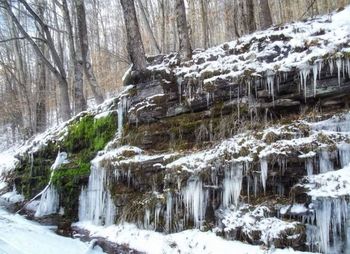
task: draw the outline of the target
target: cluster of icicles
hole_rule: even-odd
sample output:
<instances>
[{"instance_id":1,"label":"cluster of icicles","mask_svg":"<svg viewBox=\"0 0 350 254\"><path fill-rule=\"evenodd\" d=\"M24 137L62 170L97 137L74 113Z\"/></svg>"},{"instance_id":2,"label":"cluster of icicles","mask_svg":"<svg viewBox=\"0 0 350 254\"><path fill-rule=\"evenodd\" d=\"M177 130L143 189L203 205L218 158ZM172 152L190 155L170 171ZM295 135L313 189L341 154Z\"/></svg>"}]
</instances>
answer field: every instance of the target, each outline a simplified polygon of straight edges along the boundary
<instances>
[{"instance_id":1,"label":"cluster of icicles","mask_svg":"<svg viewBox=\"0 0 350 254\"><path fill-rule=\"evenodd\" d=\"M313 64L306 63L299 67L299 76L300 80L298 88L299 93L304 92L305 101L307 97L315 97L317 94L317 80L321 78L321 74L326 67L331 77L337 70L338 84L341 87L341 78L350 78L350 59L340 56L335 59L324 60L320 59L315 60ZM260 80L256 80L255 84L262 84L266 89L274 104L275 102L276 91L279 92L281 83L288 80L288 72L281 71L278 76L274 70L267 70L264 75L266 77ZM179 94L187 97L189 102L191 102L196 93L201 93L204 91L203 84L207 82L205 81L198 80L200 86L196 89L193 85L184 85L182 77L177 79ZM206 92L207 107L213 102L215 98L213 92ZM248 98L250 98L251 90L251 84L255 82L246 81L248 86ZM312 77L311 89L308 89L308 82L311 75ZM239 103L240 90L234 95L238 95L237 102ZM232 100L232 92L230 89L230 100ZM179 96L180 102L181 104L181 96Z\"/></svg>"},{"instance_id":2,"label":"cluster of icicles","mask_svg":"<svg viewBox=\"0 0 350 254\"><path fill-rule=\"evenodd\" d=\"M202 228L205 218L210 193L200 177L192 176L187 183L178 193L166 192L164 196L166 200L165 205L156 205L153 209L145 208L143 226L147 229L157 229L161 215L164 219L166 232L172 232L182 230L190 220L195 228ZM342 250L347 249L347 236L349 216L348 212L349 202L344 198L317 198L312 205L314 213L303 217L303 221L307 223L307 238L309 246L318 246L317 250L326 253L338 253ZM80 198L79 217L81 221L87 220L99 225L109 225L114 223L117 215L117 210L112 199L108 188L109 182L105 169L97 162L93 162L88 187L82 189ZM222 182L221 201L221 207L225 209L234 206L238 207L243 178L247 176L246 172L249 168L249 162L230 163L224 170L225 174ZM305 157L305 169L307 175L311 175L315 172L323 173L334 169L333 161L337 158L342 167L350 163L350 145L344 144L338 146L338 152L323 150L313 156ZM247 179L247 190L248 196L252 189L254 196L261 189L265 190L269 164L267 158L260 158L260 178ZM341 121L329 124L318 128L322 129L346 132L350 131L350 117L348 116ZM212 175L212 182L220 185L214 169ZM183 218L177 218L175 223L174 215L183 210ZM281 168L287 167L287 161L280 161ZM133 177L128 173L127 178Z\"/></svg>"}]
</instances>

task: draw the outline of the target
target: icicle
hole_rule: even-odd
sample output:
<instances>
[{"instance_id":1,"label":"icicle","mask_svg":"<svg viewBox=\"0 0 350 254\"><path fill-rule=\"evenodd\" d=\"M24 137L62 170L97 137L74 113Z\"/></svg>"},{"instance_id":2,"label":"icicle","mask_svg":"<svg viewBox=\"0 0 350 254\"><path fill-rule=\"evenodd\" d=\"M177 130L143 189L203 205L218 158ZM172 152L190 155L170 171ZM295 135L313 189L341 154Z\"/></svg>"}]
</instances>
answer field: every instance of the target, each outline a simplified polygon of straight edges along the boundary
<instances>
[{"instance_id":1,"label":"icicle","mask_svg":"<svg viewBox=\"0 0 350 254\"><path fill-rule=\"evenodd\" d=\"M79 221L90 221L96 225L107 225L114 222L115 215L116 213L116 209L110 194L108 187L108 181L107 177L106 170L100 166L100 161L96 158L91 161L91 170L89 178L88 186L86 189L82 189L79 199Z\"/></svg>"},{"instance_id":2,"label":"icicle","mask_svg":"<svg viewBox=\"0 0 350 254\"><path fill-rule=\"evenodd\" d=\"M301 70L300 71L301 86L304 90L304 96L306 102L307 93L307 89L306 88L307 84L307 80L310 73L310 69L309 66L304 66L306 67Z\"/></svg>"},{"instance_id":3,"label":"icicle","mask_svg":"<svg viewBox=\"0 0 350 254\"><path fill-rule=\"evenodd\" d=\"M206 95L207 104L207 108L209 108L210 102L210 94L208 91Z\"/></svg>"},{"instance_id":4,"label":"icicle","mask_svg":"<svg viewBox=\"0 0 350 254\"><path fill-rule=\"evenodd\" d=\"M342 168L343 168L349 164L350 162L350 144L344 143L339 145L338 146L338 150L340 163Z\"/></svg>"},{"instance_id":5,"label":"icicle","mask_svg":"<svg viewBox=\"0 0 350 254\"><path fill-rule=\"evenodd\" d=\"M122 138L123 130L123 113L124 115L123 108L123 104L122 100L118 102L118 137L121 138Z\"/></svg>"},{"instance_id":6,"label":"icicle","mask_svg":"<svg viewBox=\"0 0 350 254\"><path fill-rule=\"evenodd\" d=\"M266 191L266 182L268 174L268 164L266 158L261 158L260 160L261 176L261 182L263 186L264 192Z\"/></svg>"},{"instance_id":7,"label":"icicle","mask_svg":"<svg viewBox=\"0 0 350 254\"><path fill-rule=\"evenodd\" d=\"M330 155L328 151L323 149L319 155L319 161L320 173L324 173L329 171L333 171L334 170L334 166L332 160L331 160L329 155Z\"/></svg>"},{"instance_id":8,"label":"icicle","mask_svg":"<svg viewBox=\"0 0 350 254\"><path fill-rule=\"evenodd\" d=\"M188 96L190 102L192 98L192 86L191 85L187 85L188 89Z\"/></svg>"},{"instance_id":9,"label":"icicle","mask_svg":"<svg viewBox=\"0 0 350 254\"><path fill-rule=\"evenodd\" d=\"M173 193L169 192L167 194L166 212L166 229L169 234L171 232L172 224L172 217L173 201L172 194Z\"/></svg>"},{"instance_id":10,"label":"icicle","mask_svg":"<svg viewBox=\"0 0 350 254\"><path fill-rule=\"evenodd\" d=\"M158 222L159 224L159 219L161 208L161 207L158 203L155 208L154 219L154 230L157 230Z\"/></svg>"},{"instance_id":11,"label":"icicle","mask_svg":"<svg viewBox=\"0 0 350 254\"><path fill-rule=\"evenodd\" d=\"M343 198L332 199L330 198L319 198L312 203L314 203L316 218L316 225L317 227L316 236L319 242L319 251L322 251L324 253L344 253L342 251L344 239L344 231L347 229L343 226L348 219L348 202ZM316 232L306 232L309 234ZM311 239L310 235L308 238Z\"/></svg>"},{"instance_id":12,"label":"icicle","mask_svg":"<svg viewBox=\"0 0 350 254\"><path fill-rule=\"evenodd\" d=\"M145 210L144 219L144 228L146 229L150 229L150 211L148 208Z\"/></svg>"},{"instance_id":13,"label":"icicle","mask_svg":"<svg viewBox=\"0 0 350 254\"><path fill-rule=\"evenodd\" d=\"M256 199L257 195L258 183L258 179L255 173L254 175L254 196Z\"/></svg>"},{"instance_id":14,"label":"icicle","mask_svg":"<svg viewBox=\"0 0 350 254\"><path fill-rule=\"evenodd\" d=\"M269 95L272 96L273 104L274 106L274 77L275 79L274 75L269 74L267 77L267 83Z\"/></svg>"},{"instance_id":15,"label":"icicle","mask_svg":"<svg viewBox=\"0 0 350 254\"><path fill-rule=\"evenodd\" d=\"M338 84L340 87L341 83L341 77L340 73L341 75L341 70L342 62L341 58L337 58L336 61L337 70L338 78Z\"/></svg>"},{"instance_id":16,"label":"icicle","mask_svg":"<svg viewBox=\"0 0 350 254\"><path fill-rule=\"evenodd\" d=\"M330 72L331 75L333 75L334 69L334 63L333 59L329 59L331 60L328 60Z\"/></svg>"},{"instance_id":17,"label":"icicle","mask_svg":"<svg viewBox=\"0 0 350 254\"><path fill-rule=\"evenodd\" d=\"M242 171L242 165L240 164L235 164L233 162L225 172L225 177L223 181L223 201L222 203L224 207L225 208L229 207L232 203L237 207L242 186L242 178L243 180Z\"/></svg>"},{"instance_id":18,"label":"icicle","mask_svg":"<svg viewBox=\"0 0 350 254\"><path fill-rule=\"evenodd\" d=\"M319 79L321 79L321 75L323 66L323 61L324 60L320 59L318 61L319 68L318 66L318 71Z\"/></svg>"},{"instance_id":19,"label":"icicle","mask_svg":"<svg viewBox=\"0 0 350 254\"><path fill-rule=\"evenodd\" d=\"M247 83L248 89L248 99L250 102L251 92L251 81L250 79Z\"/></svg>"},{"instance_id":20,"label":"icicle","mask_svg":"<svg viewBox=\"0 0 350 254\"><path fill-rule=\"evenodd\" d=\"M314 85L313 84L314 97L316 97L317 83L318 66L318 63L315 63L313 66L313 71Z\"/></svg>"},{"instance_id":21,"label":"icicle","mask_svg":"<svg viewBox=\"0 0 350 254\"><path fill-rule=\"evenodd\" d=\"M309 176L313 175L313 158L307 158L307 160L305 162L306 169L307 173L307 176Z\"/></svg>"},{"instance_id":22,"label":"icicle","mask_svg":"<svg viewBox=\"0 0 350 254\"><path fill-rule=\"evenodd\" d=\"M105 225L110 225L114 224L114 222L116 215L116 208L113 202L110 192L108 190L106 198L106 209L105 214L106 212L105 219Z\"/></svg>"},{"instance_id":23,"label":"icicle","mask_svg":"<svg viewBox=\"0 0 350 254\"><path fill-rule=\"evenodd\" d=\"M347 72L349 79L350 77L350 59L348 58L344 61L346 61Z\"/></svg>"},{"instance_id":24,"label":"icicle","mask_svg":"<svg viewBox=\"0 0 350 254\"><path fill-rule=\"evenodd\" d=\"M200 228L205 217L205 213L207 205L207 198L208 194L207 191L203 191L202 181L199 179L193 179L188 182L186 187L182 190L183 201L185 205L185 209L186 213L185 215L187 220L191 217L192 217L196 228Z\"/></svg>"}]
</instances>

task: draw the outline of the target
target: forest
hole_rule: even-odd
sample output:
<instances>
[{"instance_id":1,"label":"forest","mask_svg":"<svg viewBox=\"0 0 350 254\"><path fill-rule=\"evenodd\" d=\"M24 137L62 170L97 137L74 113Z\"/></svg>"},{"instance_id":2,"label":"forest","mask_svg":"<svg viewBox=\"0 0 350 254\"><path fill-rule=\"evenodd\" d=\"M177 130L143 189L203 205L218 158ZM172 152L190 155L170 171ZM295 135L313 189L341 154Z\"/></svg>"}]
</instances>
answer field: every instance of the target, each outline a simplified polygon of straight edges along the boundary
<instances>
[{"instance_id":1,"label":"forest","mask_svg":"<svg viewBox=\"0 0 350 254\"><path fill-rule=\"evenodd\" d=\"M293 1L269 0L189 0L184 2L186 15L184 21L178 21L178 2L173 0L146 0L126 1L124 8L120 0L99 0L76 1L65 0L5 1L1 2L0 60L1 68L0 90L1 106L0 119L2 131L8 133L6 143L10 144L19 140L23 140L84 110L91 105L99 104L105 99L117 94L123 87L122 77L133 61L128 50L147 57L179 51L181 42L185 39L193 49L210 47L239 38L246 34L269 27L273 24L277 26L289 22L304 19L329 12L345 5L348 1L317 0ZM180 38L181 25L185 28L183 32L188 38ZM147 65L147 58L141 65Z\"/></svg>"},{"instance_id":2,"label":"forest","mask_svg":"<svg viewBox=\"0 0 350 254\"><path fill-rule=\"evenodd\" d=\"M224 253L245 254L350 254L350 0L0 0L0 253L11 254L125 254L129 253L170 254L220 254Z\"/></svg>"}]
</instances>

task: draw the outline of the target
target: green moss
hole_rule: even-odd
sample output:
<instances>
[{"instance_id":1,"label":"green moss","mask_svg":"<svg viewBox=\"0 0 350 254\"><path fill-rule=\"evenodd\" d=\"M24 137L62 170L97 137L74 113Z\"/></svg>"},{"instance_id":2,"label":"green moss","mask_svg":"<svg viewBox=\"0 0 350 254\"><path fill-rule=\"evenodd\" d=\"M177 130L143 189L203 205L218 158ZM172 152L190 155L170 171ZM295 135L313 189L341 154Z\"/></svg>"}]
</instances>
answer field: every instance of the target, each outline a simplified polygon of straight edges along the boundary
<instances>
[{"instance_id":1,"label":"green moss","mask_svg":"<svg viewBox=\"0 0 350 254\"><path fill-rule=\"evenodd\" d=\"M64 150L68 152L70 163L62 166L60 169L55 172L52 180L58 191L62 194L60 197L60 203L65 209L65 214L70 220L74 220L77 218L78 206L78 202L81 186L87 184L90 171L90 161L95 157L97 152L105 147L108 142L112 140L117 130L117 118L115 114L111 114L102 118L96 119L91 115L84 116L77 122L69 127L67 135L62 143Z\"/></svg>"},{"instance_id":2,"label":"green moss","mask_svg":"<svg viewBox=\"0 0 350 254\"><path fill-rule=\"evenodd\" d=\"M96 152L103 149L106 144L112 139L116 131L117 127L117 118L114 113L104 118L95 119L92 115L88 115L84 117L77 123L69 127L68 134L64 142L64 147L66 147L68 151L72 153L76 153L82 150L88 150L92 152Z\"/></svg>"},{"instance_id":3,"label":"green moss","mask_svg":"<svg viewBox=\"0 0 350 254\"><path fill-rule=\"evenodd\" d=\"M57 189L60 194L60 203L65 209L65 216L73 221L77 219L78 209L78 201L80 193L81 187L87 183L90 172L90 163L83 161L80 159L75 159L71 163L63 165L59 170L56 170L54 176L53 174L52 182Z\"/></svg>"},{"instance_id":4,"label":"green moss","mask_svg":"<svg viewBox=\"0 0 350 254\"><path fill-rule=\"evenodd\" d=\"M95 157L97 152L103 149L110 140L112 140L117 129L117 117L115 113L102 118L96 119L91 115L86 115L75 121L68 127L68 134L64 137L62 141L54 141L50 142L33 154L33 162L29 154L21 158L21 165L16 169L14 177L17 189L25 195L26 199L30 199L37 194L48 184L51 172L50 169L56 158L58 151L64 151L68 153L69 164L65 164L58 170L56 170L52 180L54 185L60 194L60 205L64 207L67 219L73 221L77 218L79 194L82 186L87 184L90 171L90 161Z\"/></svg>"}]
</instances>

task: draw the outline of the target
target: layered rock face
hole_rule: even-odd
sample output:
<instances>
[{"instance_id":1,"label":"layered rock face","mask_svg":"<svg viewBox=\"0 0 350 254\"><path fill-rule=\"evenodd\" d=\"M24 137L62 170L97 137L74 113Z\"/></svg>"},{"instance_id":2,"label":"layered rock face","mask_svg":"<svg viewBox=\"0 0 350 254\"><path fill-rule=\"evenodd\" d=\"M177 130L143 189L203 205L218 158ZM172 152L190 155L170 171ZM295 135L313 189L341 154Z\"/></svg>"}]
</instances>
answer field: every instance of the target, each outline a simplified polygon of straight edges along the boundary
<instances>
[{"instance_id":1,"label":"layered rock face","mask_svg":"<svg viewBox=\"0 0 350 254\"><path fill-rule=\"evenodd\" d=\"M18 155L22 162L12 177L19 190L40 189L48 179L49 171L47 165L52 164L57 150L66 151L70 162L55 172L52 182L59 197L59 206L55 201L55 210L70 221L89 221L97 225L107 225L129 222L146 229L169 233L195 228L205 231L211 230L227 239L234 239L254 244L327 253L348 253L348 233L350 176L348 166L350 162L350 115L347 111L350 85L349 24L342 21L350 10L347 8L331 17L322 17L315 20L270 29L206 51L197 50L192 61L181 63L176 55L153 57L151 66L142 73L127 73L124 81L129 85L121 95L92 111L83 113L61 128L51 133L39 147L35 139ZM27 198L32 197L34 191L27 191ZM40 170L34 167L40 162Z\"/></svg>"}]
</instances>

